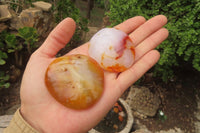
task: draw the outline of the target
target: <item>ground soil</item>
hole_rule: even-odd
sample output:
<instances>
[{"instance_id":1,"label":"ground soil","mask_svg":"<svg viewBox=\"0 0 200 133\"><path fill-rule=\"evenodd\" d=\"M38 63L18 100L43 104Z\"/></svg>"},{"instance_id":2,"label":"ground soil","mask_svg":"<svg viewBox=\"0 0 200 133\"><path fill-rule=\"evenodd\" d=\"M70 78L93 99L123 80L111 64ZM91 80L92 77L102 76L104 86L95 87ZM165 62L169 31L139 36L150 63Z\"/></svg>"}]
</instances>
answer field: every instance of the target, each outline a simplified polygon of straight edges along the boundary
<instances>
[{"instance_id":1,"label":"ground soil","mask_svg":"<svg viewBox=\"0 0 200 133\"><path fill-rule=\"evenodd\" d=\"M168 130L177 127L181 129L186 133L195 133L194 126L194 121L196 121L195 116L194 118L194 113L197 109L196 96L200 94L200 76L199 72L192 71L188 70L179 71L179 72L175 78L167 83L163 83L160 79L154 78L148 74L142 78L139 84L148 87L153 93L158 93L162 102L159 110L162 110L167 117L167 120L162 120L157 116L151 118L143 119L139 119L140 122L145 125L151 131ZM20 103L19 92L21 77L16 82L12 83L10 88L0 90L0 115L6 114L7 110L15 105ZM95 6L93 10L91 15L90 26L101 27L103 22L104 10ZM84 13L86 9L86 3L82 1L77 0L77 5L82 11L80 12Z\"/></svg>"},{"instance_id":2,"label":"ground soil","mask_svg":"<svg viewBox=\"0 0 200 133\"><path fill-rule=\"evenodd\" d=\"M200 78L200 73L195 71L185 70L184 71L177 73L177 74L176 78L171 81L167 83L163 83L163 82L156 78L152 78L146 82L144 77L143 80L140 84L150 88L151 91L159 94L161 101L162 102L160 107L159 110L163 111L165 115L168 118L165 120L160 118L158 114L154 117L141 120L142 119L138 120L143 124L151 131L155 132L155 131L172 129L176 127L180 128L184 133L195 133L195 131L194 122L197 121L196 116L195 118L195 113L197 109L197 97L200 93L200 82L199 76Z\"/></svg>"},{"instance_id":3,"label":"ground soil","mask_svg":"<svg viewBox=\"0 0 200 133\"><path fill-rule=\"evenodd\" d=\"M16 81L16 82L11 84L10 88L2 89L0 91L0 115L4 115L9 113L7 111L11 108L16 105L19 105L20 103L20 81Z\"/></svg>"},{"instance_id":4,"label":"ground soil","mask_svg":"<svg viewBox=\"0 0 200 133\"><path fill-rule=\"evenodd\" d=\"M123 130L127 123L127 113L122 104L118 101L111 109L108 113L99 123L95 128L94 126L94 129L100 132L105 133L115 133L120 131ZM120 116L120 113L124 114L122 115L124 116Z\"/></svg>"}]
</instances>

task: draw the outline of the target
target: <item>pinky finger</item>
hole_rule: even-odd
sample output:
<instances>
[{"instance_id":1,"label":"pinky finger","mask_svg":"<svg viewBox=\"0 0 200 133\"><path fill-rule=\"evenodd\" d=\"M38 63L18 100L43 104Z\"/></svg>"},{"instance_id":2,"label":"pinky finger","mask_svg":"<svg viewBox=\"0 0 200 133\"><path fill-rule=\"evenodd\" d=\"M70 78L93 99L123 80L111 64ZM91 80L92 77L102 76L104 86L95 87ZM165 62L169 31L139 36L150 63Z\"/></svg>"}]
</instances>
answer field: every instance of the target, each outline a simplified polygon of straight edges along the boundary
<instances>
[{"instance_id":1,"label":"pinky finger","mask_svg":"<svg viewBox=\"0 0 200 133\"><path fill-rule=\"evenodd\" d=\"M123 72L118 76L117 81L119 85L120 86L118 86L122 93L130 86L134 83L146 73L150 68L156 64L160 57L160 53L156 50L152 50L150 51L146 54L139 60L130 68L127 70Z\"/></svg>"}]
</instances>

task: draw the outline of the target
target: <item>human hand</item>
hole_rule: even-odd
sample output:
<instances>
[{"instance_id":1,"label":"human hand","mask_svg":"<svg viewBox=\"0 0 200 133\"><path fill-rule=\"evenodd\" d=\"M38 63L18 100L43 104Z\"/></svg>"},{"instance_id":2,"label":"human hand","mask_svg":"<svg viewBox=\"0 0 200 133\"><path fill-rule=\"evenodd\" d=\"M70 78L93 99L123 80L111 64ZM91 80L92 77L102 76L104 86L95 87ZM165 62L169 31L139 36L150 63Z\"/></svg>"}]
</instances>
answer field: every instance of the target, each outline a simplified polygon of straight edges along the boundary
<instances>
[{"instance_id":1,"label":"human hand","mask_svg":"<svg viewBox=\"0 0 200 133\"><path fill-rule=\"evenodd\" d=\"M84 110L74 110L66 107L56 101L50 94L47 90L44 80L45 78L45 73L48 66L55 58L55 56L59 50L63 48L65 45L71 38L75 30L75 23L72 19L68 18L62 21L50 34L46 40L40 48L33 53L28 63L22 79L21 90L20 94L21 96L21 113L25 120L33 127L40 132L51 133L64 133L68 132L73 133L86 132L96 125L106 114L111 108L117 100L123 93L127 88L135 82L147 71L157 62L160 56L158 51L154 50L153 49L168 37L168 32L165 28L161 28L168 22L165 16L159 15L147 21L142 17L139 16L129 19L115 27L116 28L128 33L133 42L135 46L135 62L131 68L121 73L113 73L104 71L104 92L101 98L95 105L88 109ZM90 43L86 43L66 54L66 55L75 54L81 54L88 55L88 44Z\"/></svg>"}]
</instances>

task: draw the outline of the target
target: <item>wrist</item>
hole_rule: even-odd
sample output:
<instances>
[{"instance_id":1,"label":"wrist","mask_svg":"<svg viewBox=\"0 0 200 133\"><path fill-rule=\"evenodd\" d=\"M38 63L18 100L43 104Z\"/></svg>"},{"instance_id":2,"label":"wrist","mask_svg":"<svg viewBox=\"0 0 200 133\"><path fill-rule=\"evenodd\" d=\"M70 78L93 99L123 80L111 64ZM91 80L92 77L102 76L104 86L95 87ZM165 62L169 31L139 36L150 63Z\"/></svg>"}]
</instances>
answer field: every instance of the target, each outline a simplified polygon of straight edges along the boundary
<instances>
[{"instance_id":1,"label":"wrist","mask_svg":"<svg viewBox=\"0 0 200 133\"><path fill-rule=\"evenodd\" d=\"M34 121L35 116L32 114L31 115L29 110L28 112L23 106L24 105L22 105L19 111L20 115L21 115L22 119L24 119L25 122L29 125L31 125L29 126L41 133L43 132L42 128L40 126L38 121Z\"/></svg>"},{"instance_id":2,"label":"wrist","mask_svg":"<svg viewBox=\"0 0 200 133\"><path fill-rule=\"evenodd\" d=\"M29 124L25 121L20 112L20 109L18 109L15 113L10 123L9 122L9 126L4 130L4 133L17 133L15 132L20 133L20 132L27 133L40 133L36 130Z\"/></svg>"}]
</instances>

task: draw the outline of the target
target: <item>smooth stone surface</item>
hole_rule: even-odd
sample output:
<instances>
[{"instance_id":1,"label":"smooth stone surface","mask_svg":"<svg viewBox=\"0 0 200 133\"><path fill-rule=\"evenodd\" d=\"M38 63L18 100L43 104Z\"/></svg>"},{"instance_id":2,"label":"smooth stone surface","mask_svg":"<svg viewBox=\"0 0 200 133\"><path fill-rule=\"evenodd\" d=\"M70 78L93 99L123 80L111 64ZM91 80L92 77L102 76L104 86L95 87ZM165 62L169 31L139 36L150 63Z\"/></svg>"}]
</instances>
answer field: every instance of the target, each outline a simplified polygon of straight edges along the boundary
<instances>
[{"instance_id":1,"label":"smooth stone surface","mask_svg":"<svg viewBox=\"0 0 200 133\"><path fill-rule=\"evenodd\" d=\"M42 1L39 1L32 3L35 7L42 9L44 11L50 11L51 7L52 9L52 4L51 4L47 2Z\"/></svg>"},{"instance_id":2,"label":"smooth stone surface","mask_svg":"<svg viewBox=\"0 0 200 133\"><path fill-rule=\"evenodd\" d=\"M12 18L12 16L8 8L8 5L0 5L0 21L4 21L8 20Z\"/></svg>"},{"instance_id":3,"label":"smooth stone surface","mask_svg":"<svg viewBox=\"0 0 200 133\"><path fill-rule=\"evenodd\" d=\"M57 58L48 66L45 77L45 83L47 88L50 93L58 102L67 107L73 109L81 110L82 109L87 109L91 107L98 102L98 101L101 97L103 93L104 87L104 73L96 61L89 57L85 55L82 55L78 54L76 55L70 55Z\"/></svg>"},{"instance_id":4,"label":"smooth stone surface","mask_svg":"<svg viewBox=\"0 0 200 133\"><path fill-rule=\"evenodd\" d=\"M126 70L131 67L134 62L135 54L134 46L132 41L126 33L120 30L113 28L104 28L100 30L95 34L93 36L90 40L89 43L89 47L88 52L90 57L91 57L99 63L102 68L108 71L113 72L121 72Z\"/></svg>"},{"instance_id":5,"label":"smooth stone surface","mask_svg":"<svg viewBox=\"0 0 200 133\"><path fill-rule=\"evenodd\" d=\"M15 29L17 29L25 27L33 27L35 26L37 22L36 22L37 20L40 21L37 19L42 17L42 10L35 8L29 8L27 9L22 11L19 16L15 17L11 22L11 27Z\"/></svg>"}]
</instances>

